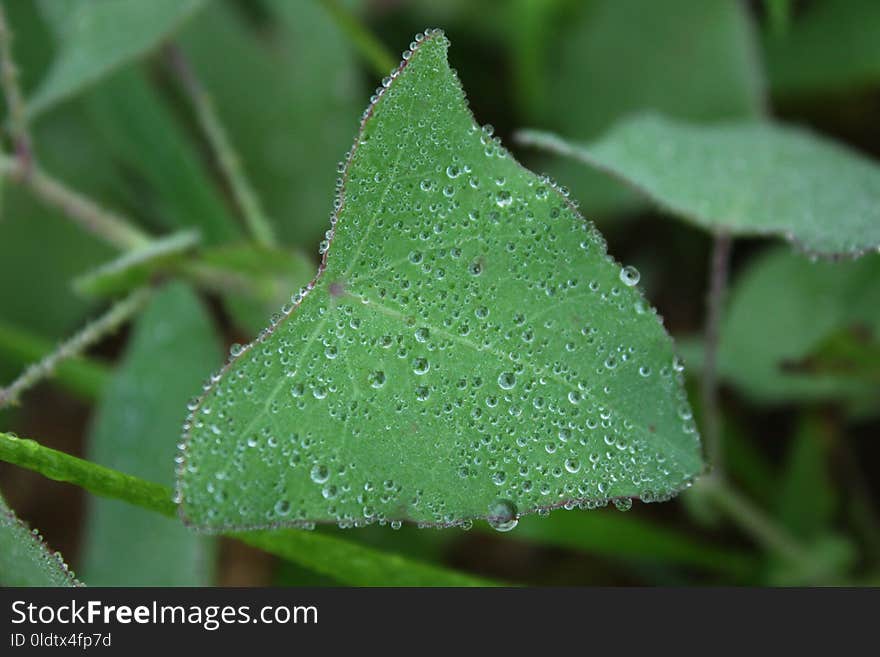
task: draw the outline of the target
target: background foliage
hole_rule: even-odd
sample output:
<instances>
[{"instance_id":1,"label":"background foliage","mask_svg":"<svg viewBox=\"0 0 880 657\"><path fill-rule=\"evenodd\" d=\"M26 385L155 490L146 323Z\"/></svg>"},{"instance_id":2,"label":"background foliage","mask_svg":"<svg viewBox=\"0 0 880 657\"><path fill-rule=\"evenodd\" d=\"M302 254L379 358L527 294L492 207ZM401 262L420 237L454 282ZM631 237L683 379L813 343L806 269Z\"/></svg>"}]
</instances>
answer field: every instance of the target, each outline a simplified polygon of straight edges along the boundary
<instances>
[{"instance_id":1,"label":"background foliage","mask_svg":"<svg viewBox=\"0 0 880 657\"><path fill-rule=\"evenodd\" d=\"M607 240L610 254L639 268L642 288L676 340L700 426L706 418L699 389L707 360L703 334L712 232L720 227L737 235L717 346L724 484L705 483L662 505L565 511L525 518L514 531L502 535L478 523L471 531L376 527L199 538L161 517L0 462L0 491L17 515L39 531L87 584L479 584L489 580L529 584L867 584L880 582L880 468L880 264L877 214L880 95L880 11L873 0L707 1L595 0L376 1L208 0L177 2L46 0L4 3L35 159L42 170L168 242L140 244L119 263L119 249L70 222L62 209L46 206L6 168L0 216L0 380L4 383L145 281L163 283L134 321L57 368L56 375L0 411L0 428L163 486L171 485L172 461L188 399L222 362L221 348L250 341L297 288L313 276L332 205L336 164L350 147L370 92L396 64L399 52L425 24L443 27L453 45L449 55L479 122L489 123L521 162L566 186ZM29 536L0 501L0 578L16 564L32 564L35 583L71 581L40 541ZM550 132L554 149L528 147ZM783 192L801 187L791 204ZM185 231L202 235L195 247Z\"/></svg>"}]
</instances>

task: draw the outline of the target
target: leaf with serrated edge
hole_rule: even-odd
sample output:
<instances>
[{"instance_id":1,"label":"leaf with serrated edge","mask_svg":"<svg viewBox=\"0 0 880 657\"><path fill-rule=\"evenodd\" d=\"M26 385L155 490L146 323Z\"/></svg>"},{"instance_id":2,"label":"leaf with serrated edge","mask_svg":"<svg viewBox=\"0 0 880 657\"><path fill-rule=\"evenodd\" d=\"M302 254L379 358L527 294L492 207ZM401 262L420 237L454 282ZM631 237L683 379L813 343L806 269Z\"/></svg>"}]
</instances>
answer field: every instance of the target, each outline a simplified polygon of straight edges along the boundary
<instances>
[{"instance_id":1,"label":"leaf with serrated edge","mask_svg":"<svg viewBox=\"0 0 880 657\"><path fill-rule=\"evenodd\" d=\"M637 278L606 255L603 239L560 191L520 166L470 115L459 80L446 62L447 39L437 30L417 42L365 112L358 138L344 166L339 198L318 275L277 321L246 349L238 350L191 411L179 460L178 493L181 515L188 523L209 530L308 525L332 521L344 526L400 520L435 526L466 525L479 517L505 528L524 512L631 498L664 499L686 486L703 469L700 447L669 336L634 284Z\"/></svg>"}]
</instances>

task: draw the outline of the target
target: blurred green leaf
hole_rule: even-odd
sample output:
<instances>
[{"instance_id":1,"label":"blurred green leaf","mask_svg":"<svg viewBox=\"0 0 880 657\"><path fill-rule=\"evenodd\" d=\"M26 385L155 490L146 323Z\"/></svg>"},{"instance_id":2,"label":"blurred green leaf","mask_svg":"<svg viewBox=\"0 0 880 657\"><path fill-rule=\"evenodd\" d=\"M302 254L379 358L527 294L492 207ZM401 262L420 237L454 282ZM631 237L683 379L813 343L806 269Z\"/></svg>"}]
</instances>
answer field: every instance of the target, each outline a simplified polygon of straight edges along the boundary
<instances>
[{"instance_id":1,"label":"blurred green leaf","mask_svg":"<svg viewBox=\"0 0 880 657\"><path fill-rule=\"evenodd\" d=\"M818 2L804 3L805 7L784 35L770 33L764 36L764 48L770 86L775 95L788 96L836 92L877 83L880 79L880 39L877 31L880 24L880 4L875 0L823 0Z\"/></svg>"},{"instance_id":2,"label":"blurred green leaf","mask_svg":"<svg viewBox=\"0 0 880 657\"><path fill-rule=\"evenodd\" d=\"M332 248L326 251L323 273L304 297L250 347L237 353L195 408L179 482L183 515L196 526L213 529L260 528L309 522L363 523L383 519L446 525L482 518L507 526L517 514L579 501L631 497L666 500L703 469L700 448L674 362L671 341L636 286L638 273L621 267L607 255L601 236L569 205L562 193L525 169L474 123L458 79L448 66L446 37L434 32L421 42L368 113L343 177ZM215 494L206 494L207 481L223 481ZM223 406L224 422L211 414Z\"/></svg>"},{"instance_id":3,"label":"blurred green leaf","mask_svg":"<svg viewBox=\"0 0 880 657\"><path fill-rule=\"evenodd\" d=\"M723 230L735 235L777 235L794 242L809 253L855 256L880 249L880 168L875 162L820 136L780 124L743 122L697 125L652 115L624 120L596 142L580 146L550 134L528 131L521 134L520 140L565 155L624 180L670 214L711 231Z\"/></svg>"},{"instance_id":4,"label":"blurred green leaf","mask_svg":"<svg viewBox=\"0 0 880 657\"><path fill-rule=\"evenodd\" d=\"M880 383L880 342L869 328L859 325L852 325L834 332L821 342L808 356L796 361L783 362L783 368L790 372L838 376L862 381L873 386L874 390L880 391L877 387Z\"/></svg>"},{"instance_id":5,"label":"blurred green leaf","mask_svg":"<svg viewBox=\"0 0 880 657\"><path fill-rule=\"evenodd\" d=\"M224 301L237 325L250 335L255 336L268 325L273 314L279 313L285 304L290 304L292 294L306 286L315 276L317 266L300 252L269 248L248 244L236 244L205 249L200 256L199 263L222 273L237 276L246 284L247 290L240 291L228 290L224 293Z\"/></svg>"},{"instance_id":6,"label":"blurred green leaf","mask_svg":"<svg viewBox=\"0 0 880 657\"><path fill-rule=\"evenodd\" d=\"M324 8L313 0L294 2L274 0L267 3L269 11L268 33L260 32L225 4L215 3L182 33L180 43L211 96L267 212L283 241L313 250L328 227L337 164L351 145L351 136L360 114L363 91L354 54ZM218 43L223 45L223 66L217 65Z\"/></svg>"},{"instance_id":7,"label":"blurred green leaf","mask_svg":"<svg viewBox=\"0 0 880 657\"><path fill-rule=\"evenodd\" d=\"M103 139L103 144L117 161L139 176L155 194L149 201L136 204L148 206L149 211L140 215L153 220L158 218L163 228L173 230L197 228L208 245L241 239L243 231L214 182L204 169L199 154L188 135L178 123L164 100L153 88L139 68L127 68L106 80L86 96L84 100L95 130Z\"/></svg>"},{"instance_id":8,"label":"blurred green leaf","mask_svg":"<svg viewBox=\"0 0 880 657\"><path fill-rule=\"evenodd\" d=\"M547 116L535 117L542 125L575 140L594 140L620 118L630 114L651 111L696 121L724 118L760 116L763 106L763 83L752 24L743 3L726 0L665 0L661 2L637 0L596 0L578 4L579 13L559 28L559 38L552 42L545 72L549 97ZM633 205L639 201L628 189L601 175L561 162L542 163L542 168L571 189L586 213L605 212Z\"/></svg>"},{"instance_id":9,"label":"blurred green leaf","mask_svg":"<svg viewBox=\"0 0 880 657\"><path fill-rule=\"evenodd\" d=\"M808 414L803 417L800 426L789 449L786 461L781 471L780 491L775 500L777 517L783 522L791 533L799 538L812 539L829 530L837 504L835 487L829 472L830 458L828 440L828 430L820 416Z\"/></svg>"},{"instance_id":10,"label":"blurred green leaf","mask_svg":"<svg viewBox=\"0 0 880 657\"><path fill-rule=\"evenodd\" d=\"M60 45L52 67L28 103L29 112L33 115L43 111L55 104L74 95L125 64L143 55L155 47L205 4L206 0L79 0L39 0L40 7L49 23L56 33Z\"/></svg>"},{"instance_id":11,"label":"blurred green leaf","mask_svg":"<svg viewBox=\"0 0 880 657\"><path fill-rule=\"evenodd\" d=\"M150 277L155 275L170 264L177 261L188 251L195 247L201 239L196 231L183 231L154 240L142 248L132 250L90 272L77 277L72 284L79 294L98 297L114 296L131 290L149 281Z\"/></svg>"},{"instance_id":12,"label":"blurred green leaf","mask_svg":"<svg viewBox=\"0 0 880 657\"><path fill-rule=\"evenodd\" d=\"M41 587L74 586L80 585L59 554L50 550L39 535L29 529L22 521L18 519L0 494L0 586L9 587Z\"/></svg>"},{"instance_id":13,"label":"blurred green leaf","mask_svg":"<svg viewBox=\"0 0 880 657\"><path fill-rule=\"evenodd\" d=\"M168 484L174 479L174 458L178 436L185 417L187 401L222 360L222 353L208 316L197 297L182 283L170 285L157 295L137 322L123 361L102 396L88 444L89 458L98 463L153 482ZM116 500L95 498L90 506L81 570L93 585L135 586L206 585L211 583L214 547L212 539L192 534L176 520L162 517Z\"/></svg>"},{"instance_id":14,"label":"blurred green leaf","mask_svg":"<svg viewBox=\"0 0 880 657\"><path fill-rule=\"evenodd\" d=\"M798 362L808 357L832 334L846 326L860 325L877 334L880 330L880 256L871 255L854 262L814 262L784 250L774 249L755 260L735 282L722 328L718 364L720 374L754 399L775 402L797 400L860 397L867 392L862 382L832 373L803 373L787 369L785 363Z\"/></svg>"},{"instance_id":15,"label":"blurred green leaf","mask_svg":"<svg viewBox=\"0 0 880 657\"><path fill-rule=\"evenodd\" d=\"M552 545L617 559L651 561L695 567L737 578L745 578L757 571L758 564L754 558L744 553L710 543L698 537L656 525L634 515L625 515L613 510L583 512L553 512L547 518L533 517L523 518L511 538L524 539L540 544Z\"/></svg>"}]
</instances>

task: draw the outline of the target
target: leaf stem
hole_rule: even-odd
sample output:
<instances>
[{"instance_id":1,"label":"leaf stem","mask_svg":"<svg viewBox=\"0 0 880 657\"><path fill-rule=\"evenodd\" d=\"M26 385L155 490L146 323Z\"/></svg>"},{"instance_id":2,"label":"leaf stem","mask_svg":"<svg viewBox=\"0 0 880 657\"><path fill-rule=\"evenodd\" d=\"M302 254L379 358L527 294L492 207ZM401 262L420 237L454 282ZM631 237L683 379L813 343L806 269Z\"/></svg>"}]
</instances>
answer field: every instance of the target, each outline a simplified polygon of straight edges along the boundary
<instances>
[{"instance_id":1,"label":"leaf stem","mask_svg":"<svg viewBox=\"0 0 880 657\"><path fill-rule=\"evenodd\" d=\"M111 369L101 362L78 356L58 364L55 376L61 385L84 400L94 400L99 394L106 382ZM0 320L0 356L3 360L22 366L45 357L53 351L54 345L49 341L31 334Z\"/></svg>"},{"instance_id":2,"label":"leaf stem","mask_svg":"<svg viewBox=\"0 0 880 657\"><path fill-rule=\"evenodd\" d=\"M55 208L86 230L94 234L115 247L125 250L145 246L150 240L149 236L143 232L127 219L100 206L90 199L69 188L35 166L27 170L21 162L0 154L0 175L27 188L47 205Z\"/></svg>"},{"instance_id":3,"label":"leaf stem","mask_svg":"<svg viewBox=\"0 0 880 657\"><path fill-rule=\"evenodd\" d=\"M717 358L722 311L727 291L730 258L732 249L732 238L727 232L718 232L714 237L709 275L704 339L705 351L701 390L704 406L704 432L707 460L717 473L723 468L723 451L721 443L721 421L718 394L717 369Z\"/></svg>"},{"instance_id":4,"label":"leaf stem","mask_svg":"<svg viewBox=\"0 0 880 657\"><path fill-rule=\"evenodd\" d=\"M702 491L708 495L719 509L725 513L745 532L768 551L784 559L803 566L811 564L812 560L804 548L782 528L777 525L774 521L716 473L703 478L698 485Z\"/></svg>"},{"instance_id":5,"label":"leaf stem","mask_svg":"<svg viewBox=\"0 0 880 657\"><path fill-rule=\"evenodd\" d=\"M33 162L32 144L27 124L25 106L19 82L18 70L15 64L12 51L12 45L13 35L6 18L5 11L0 4L0 79L9 114L9 128L15 152L23 171L27 172L31 169Z\"/></svg>"},{"instance_id":6,"label":"leaf stem","mask_svg":"<svg viewBox=\"0 0 880 657\"><path fill-rule=\"evenodd\" d=\"M341 31L348 37L365 60L369 63L375 74L381 77L389 74L397 65L398 61L378 38L367 28L349 11L336 0L321 0L321 2Z\"/></svg>"},{"instance_id":7,"label":"leaf stem","mask_svg":"<svg viewBox=\"0 0 880 657\"><path fill-rule=\"evenodd\" d=\"M27 469L35 471L52 480L71 483L100 496L123 500L131 504L172 517L176 516L176 509L170 489L70 455L44 446L35 441L0 432L0 459Z\"/></svg>"},{"instance_id":8,"label":"leaf stem","mask_svg":"<svg viewBox=\"0 0 880 657\"><path fill-rule=\"evenodd\" d=\"M113 331L141 309L148 299L151 292L149 288L140 288L121 301L116 303L101 317L87 325L80 331L63 343L54 351L30 366L11 384L5 388L0 388L0 408L18 401L20 394L52 374L60 363L80 354L89 347Z\"/></svg>"},{"instance_id":9,"label":"leaf stem","mask_svg":"<svg viewBox=\"0 0 880 657\"><path fill-rule=\"evenodd\" d=\"M258 197L243 170L240 159L233 146L216 110L213 100L200 80L184 52L174 43L165 48L166 59L171 70L193 107L198 122L206 137L221 170L243 215L245 222L257 243L263 246L272 247L277 245L277 239L271 223L266 216Z\"/></svg>"}]
</instances>

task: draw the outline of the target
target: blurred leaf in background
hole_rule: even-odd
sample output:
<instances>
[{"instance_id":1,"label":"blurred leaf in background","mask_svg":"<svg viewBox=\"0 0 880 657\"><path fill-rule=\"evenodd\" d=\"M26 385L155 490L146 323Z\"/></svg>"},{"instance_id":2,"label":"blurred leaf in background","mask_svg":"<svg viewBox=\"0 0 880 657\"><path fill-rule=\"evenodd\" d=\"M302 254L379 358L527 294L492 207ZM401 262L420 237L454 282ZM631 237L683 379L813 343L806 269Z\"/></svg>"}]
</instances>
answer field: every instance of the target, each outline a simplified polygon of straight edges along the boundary
<instances>
[{"instance_id":1,"label":"blurred leaf in background","mask_svg":"<svg viewBox=\"0 0 880 657\"><path fill-rule=\"evenodd\" d=\"M222 353L209 317L197 297L187 286L177 283L159 292L136 323L123 360L100 399L88 444L88 459L108 467L164 485L170 485L174 478L174 458L188 400L222 361ZM169 519L115 500L91 497L80 570L91 585L138 586L195 586L212 584L214 571L214 539L191 532L176 519Z\"/></svg>"},{"instance_id":2,"label":"blurred leaf in background","mask_svg":"<svg viewBox=\"0 0 880 657\"><path fill-rule=\"evenodd\" d=\"M816 2L800 3L803 7L789 28L782 33L766 30L763 42L769 81L773 94L782 97L816 95L822 93L839 93L873 84L880 80L880 41L877 34L877 27L880 22L880 4L874 0L821 0Z\"/></svg>"},{"instance_id":3,"label":"blurred leaf in background","mask_svg":"<svg viewBox=\"0 0 880 657\"><path fill-rule=\"evenodd\" d=\"M337 164L352 145L366 92L352 48L318 1L264 0L265 15L258 21L237 11L235 5L214 2L181 36L182 46L211 95L263 203L282 240L314 252L329 223ZM223 44L222 65L218 60L218 42Z\"/></svg>"},{"instance_id":4,"label":"blurred leaf in background","mask_svg":"<svg viewBox=\"0 0 880 657\"><path fill-rule=\"evenodd\" d=\"M725 0L666 0L662 2L643 2L639 0L593 0L572 5L566 24L546 46L550 50L545 73L548 98L543 114L530 117L531 124L555 130L567 138L582 141L595 139L620 118L630 114L650 111L695 121L740 117L758 118L763 110L763 80L751 20L742 3ZM570 188L588 216L634 207L639 203L629 190L604 176L555 160L541 160L540 166L560 183Z\"/></svg>"},{"instance_id":5,"label":"blurred leaf in background","mask_svg":"<svg viewBox=\"0 0 880 657\"><path fill-rule=\"evenodd\" d=\"M56 59L40 85L29 99L29 112L36 114L77 93L107 74L149 51L202 7L207 0L99 0L40 0L41 8L57 31L61 43Z\"/></svg>"}]
</instances>

